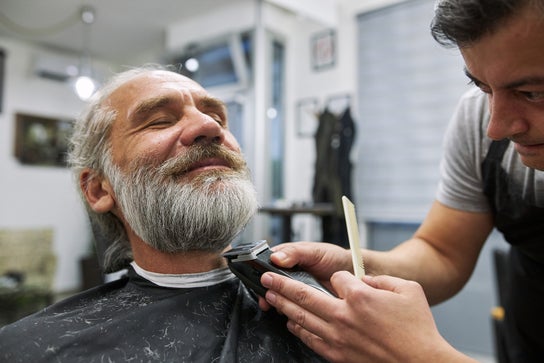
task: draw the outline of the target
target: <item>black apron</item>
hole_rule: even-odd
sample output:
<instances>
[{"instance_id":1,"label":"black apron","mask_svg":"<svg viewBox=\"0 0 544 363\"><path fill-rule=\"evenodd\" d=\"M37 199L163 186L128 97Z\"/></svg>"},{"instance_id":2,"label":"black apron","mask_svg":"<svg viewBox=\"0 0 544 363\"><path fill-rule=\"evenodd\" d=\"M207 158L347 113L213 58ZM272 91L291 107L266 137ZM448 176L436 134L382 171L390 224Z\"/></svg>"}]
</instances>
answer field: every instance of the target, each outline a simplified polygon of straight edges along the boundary
<instances>
[{"instance_id":1,"label":"black apron","mask_svg":"<svg viewBox=\"0 0 544 363\"><path fill-rule=\"evenodd\" d=\"M493 141L482 164L482 170L484 185L484 193L490 202L495 220L495 226L504 236L507 242L511 244L507 275L506 298L504 302L507 350L511 362L544 362L544 208L539 208L523 199L522 186L513 182L501 166L501 161L510 141L506 139L499 141Z\"/></svg>"}]
</instances>

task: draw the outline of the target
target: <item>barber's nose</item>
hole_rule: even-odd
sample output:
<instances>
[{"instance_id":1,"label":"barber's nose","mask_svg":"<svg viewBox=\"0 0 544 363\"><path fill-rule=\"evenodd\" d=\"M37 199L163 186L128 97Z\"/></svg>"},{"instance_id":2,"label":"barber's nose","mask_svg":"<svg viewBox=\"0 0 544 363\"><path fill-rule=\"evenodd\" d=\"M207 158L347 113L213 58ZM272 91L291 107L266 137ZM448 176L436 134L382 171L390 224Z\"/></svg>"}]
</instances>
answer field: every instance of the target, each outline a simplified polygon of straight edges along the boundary
<instances>
[{"instance_id":1,"label":"barber's nose","mask_svg":"<svg viewBox=\"0 0 544 363\"><path fill-rule=\"evenodd\" d=\"M225 136L224 127L218 123L218 121L209 116L197 110L194 110L184 116L187 118L186 123L180 136L181 143L184 145L192 145L196 143L216 143L220 144L223 143Z\"/></svg>"},{"instance_id":2,"label":"barber's nose","mask_svg":"<svg viewBox=\"0 0 544 363\"><path fill-rule=\"evenodd\" d=\"M498 95L497 94L489 96L490 114L490 121L487 130L487 136L494 140L499 140L523 133L527 131L527 124L524 119L523 107L517 103L515 99L513 99L507 95Z\"/></svg>"}]
</instances>

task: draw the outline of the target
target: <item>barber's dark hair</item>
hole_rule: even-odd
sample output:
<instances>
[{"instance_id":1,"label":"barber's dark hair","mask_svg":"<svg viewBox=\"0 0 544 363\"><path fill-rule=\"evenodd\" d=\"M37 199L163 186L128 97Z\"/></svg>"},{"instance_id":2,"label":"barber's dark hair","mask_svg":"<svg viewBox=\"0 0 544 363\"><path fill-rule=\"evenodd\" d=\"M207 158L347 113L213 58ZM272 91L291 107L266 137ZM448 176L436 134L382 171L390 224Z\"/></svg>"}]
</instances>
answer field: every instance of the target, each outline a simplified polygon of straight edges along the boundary
<instances>
[{"instance_id":1,"label":"barber's dark hair","mask_svg":"<svg viewBox=\"0 0 544 363\"><path fill-rule=\"evenodd\" d=\"M435 40L440 44L447 47L463 47L471 45L485 35L493 32L514 14L530 4L544 13L544 0L437 0L434 19L431 24L431 33Z\"/></svg>"}]
</instances>

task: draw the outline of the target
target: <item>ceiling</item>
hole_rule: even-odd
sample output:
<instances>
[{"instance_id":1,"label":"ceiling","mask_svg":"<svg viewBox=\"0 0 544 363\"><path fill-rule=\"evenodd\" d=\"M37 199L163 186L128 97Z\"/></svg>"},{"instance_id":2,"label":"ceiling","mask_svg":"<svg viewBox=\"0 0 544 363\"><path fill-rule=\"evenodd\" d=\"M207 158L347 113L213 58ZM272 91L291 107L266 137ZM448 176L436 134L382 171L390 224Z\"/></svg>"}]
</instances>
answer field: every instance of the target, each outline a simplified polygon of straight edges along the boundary
<instances>
[{"instance_id":1,"label":"ceiling","mask_svg":"<svg viewBox=\"0 0 544 363\"><path fill-rule=\"evenodd\" d=\"M185 18L199 15L220 4L224 6L224 0L55 0L0 0L0 37L14 38L66 52L80 53L83 47L85 34L89 35L89 47L91 56L107 61L121 64L146 54L159 53L164 49L165 31L170 24L178 23ZM81 19L81 9L85 4L95 9L95 21L90 27L90 32L85 33L86 26ZM227 0L233 2L242 0Z\"/></svg>"}]
</instances>

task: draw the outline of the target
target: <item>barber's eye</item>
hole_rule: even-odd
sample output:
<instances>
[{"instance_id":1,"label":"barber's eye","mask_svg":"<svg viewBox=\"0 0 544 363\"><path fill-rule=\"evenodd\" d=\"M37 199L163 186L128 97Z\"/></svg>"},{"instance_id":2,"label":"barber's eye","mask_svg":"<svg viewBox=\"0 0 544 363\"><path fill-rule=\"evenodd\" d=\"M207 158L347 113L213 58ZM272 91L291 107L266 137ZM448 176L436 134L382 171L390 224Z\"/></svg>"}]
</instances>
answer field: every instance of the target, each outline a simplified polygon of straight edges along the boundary
<instances>
[{"instance_id":1,"label":"barber's eye","mask_svg":"<svg viewBox=\"0 0 544 363\"><path fill-rule=\"evenodd\" d=\"M521 92L522 94L528 101L533 102L540 102L544 101L544 92Z\"/></svg>"}]
</instances>

